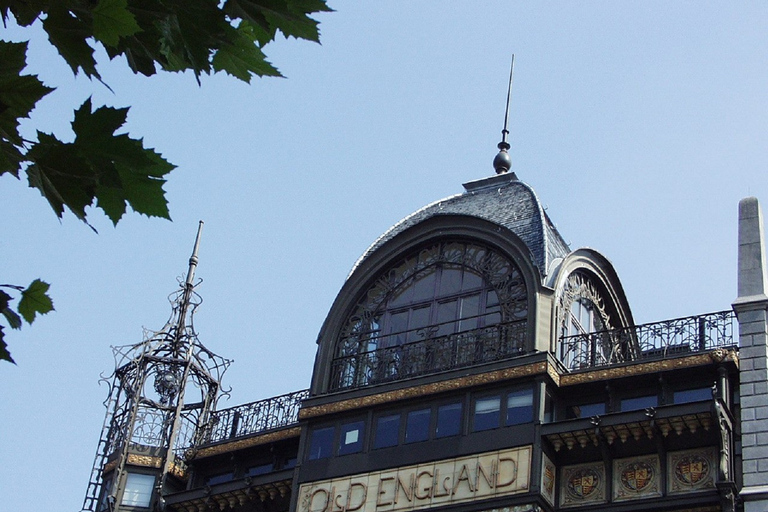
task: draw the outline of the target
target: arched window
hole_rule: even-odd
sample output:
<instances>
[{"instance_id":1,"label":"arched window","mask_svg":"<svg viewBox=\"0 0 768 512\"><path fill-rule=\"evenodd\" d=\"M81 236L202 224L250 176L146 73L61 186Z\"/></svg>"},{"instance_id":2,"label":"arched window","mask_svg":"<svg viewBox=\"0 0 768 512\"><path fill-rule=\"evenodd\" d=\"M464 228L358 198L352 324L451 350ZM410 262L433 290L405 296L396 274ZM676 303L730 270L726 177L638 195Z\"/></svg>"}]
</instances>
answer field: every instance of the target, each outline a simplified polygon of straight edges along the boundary
<instances>
[{"instance_id":1,"label":"arched window","mask_svg":"<svg viewBox=\"0 0 768 512\"><path fill-rule=\"evenodd\" d=\"M577 271L570 275L567 282L561 291L559 304L560 318L560 358L567 368L576 369L597 366L611 361L615 356L616 347L608 331L613 328L602 294L588 273Z\"/></svg>"},{"instance_id":2,"label":"arched window","mask_svg":"<svg viewBox=\"0 0 768 512\"><path fill-rule=\"evenodd\" d=\"M345 323L337 344L333 367L332 388L345 388L408 377L515 355L523 349L528 311L526 286L520 270L514 262L490 247L468 242L441 242L423 248L407 256L383 272L363 295Z\"/></svg>"}]
</instances>

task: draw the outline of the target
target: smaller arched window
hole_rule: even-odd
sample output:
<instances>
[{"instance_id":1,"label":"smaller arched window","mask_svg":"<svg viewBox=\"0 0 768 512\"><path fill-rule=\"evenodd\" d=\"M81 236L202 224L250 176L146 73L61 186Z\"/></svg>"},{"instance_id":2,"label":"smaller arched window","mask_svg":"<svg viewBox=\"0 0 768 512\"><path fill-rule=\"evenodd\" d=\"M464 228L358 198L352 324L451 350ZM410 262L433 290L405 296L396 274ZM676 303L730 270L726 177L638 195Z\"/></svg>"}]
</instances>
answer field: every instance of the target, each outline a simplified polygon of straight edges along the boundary
<instances>
[{"instance_id":1,"label":"smaller arched window","mask_svg":"<svg viewBox=\"0 0 768 512\"><path fill-rule=\"evenodd\" d=\"M524 348L528 307L526 286L519 268L514 262L490 247L468 242L443 242L430 245L410 254L383 272L365 292L346 321L338 340L333 364L332 387L338 389L409 377L515 355Z\"/></svg>"},{"instance_id":2,"label":"smaller arched window","mask_svg":"<svg viewBox=\"0 0 768 512\"><path fill-rule=\"evenodd\" d=\"M601 291L589 274L581 271L576 271L570 275L560 295L559 307L560 315L560 359L570 370L600 365L611 360L615 349L609 330L613 328Z\"/></svg>"}]
</instances>

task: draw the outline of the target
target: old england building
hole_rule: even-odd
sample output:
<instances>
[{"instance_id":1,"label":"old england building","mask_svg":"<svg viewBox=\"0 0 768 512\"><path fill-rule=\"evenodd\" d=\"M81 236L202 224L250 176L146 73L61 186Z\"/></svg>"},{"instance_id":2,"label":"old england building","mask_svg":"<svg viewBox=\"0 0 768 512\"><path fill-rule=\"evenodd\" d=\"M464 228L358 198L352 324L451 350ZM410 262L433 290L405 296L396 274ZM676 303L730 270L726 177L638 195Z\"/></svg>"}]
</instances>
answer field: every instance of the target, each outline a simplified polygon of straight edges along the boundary
<instances>
[{"instance_id":1,"label":"old england building","mask_svg":"<svg viewBox=\"0 0 768 512\"><path fill-rule=\"evenodd\" d=\"M738 297L730 310L636 326L616 270L594 249L570 249L544 211L535 193L497 157L497 175L464 184L464 192L428 205L406 217L374 241L354 265L320 329L310 389L224 409L216 409L221 377L229 362L210 352L197 340L191 320L195 305L194 278L197 248L168 325L138 345L115 348L117 363L108 400L108 412L85 502L84 511L405 512L430 509L435 512L539 512L572 511L765 512L768 508L768 407L766 331L766 273L762 218L755 198L740 203Z\"/></svg>"}]
</instances>

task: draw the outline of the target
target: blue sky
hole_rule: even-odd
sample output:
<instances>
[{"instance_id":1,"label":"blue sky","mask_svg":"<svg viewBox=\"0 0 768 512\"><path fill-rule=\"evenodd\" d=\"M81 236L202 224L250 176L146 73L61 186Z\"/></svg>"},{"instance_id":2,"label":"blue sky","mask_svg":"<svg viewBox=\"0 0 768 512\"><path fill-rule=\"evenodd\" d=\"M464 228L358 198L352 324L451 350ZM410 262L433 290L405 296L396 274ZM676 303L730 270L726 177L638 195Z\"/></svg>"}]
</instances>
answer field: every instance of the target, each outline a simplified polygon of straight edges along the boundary
<instances>
[{"instance_id":1,"label":"blue sky","mask_svg":"<svg viewBox=\"0 0 768 512\"><path fill-rule=\"evenodd\" d=\"M113 369L110 347L142 341L142 327L160 329L170 313L167 299L187 265L199 219L205 220L198 271L204 302L195 319L200 338L210 349L235 361L225 378L234 405L308 387L319 327L353 263L375 238L401 218L431 201L463 191L461 183L490 175L502 126L511 53L516 55L510 122L513 170L534 189L571 248L592 247L609 257L621 278L636 321L646 322L727 309L735 297L737 201L752 194L768 203L768 4L717 2L492 2L330 1L337 12L321 15L322 45L290 40L267 47L267 54L288 79L256 79L250 86L227 76L204 77L200 88L191 75L131 76L123 62L104 63L101 74L114 91L73 76L42 39L33 40L28 68L58 90L42 101L25 130L39 129L67 137L72 110L92 95L95 103L131 107L127 129L178 166L166 186L173 222L129 215L115 228L97 211L92 215L98 236L68 213L60 222L37 192L7 175L0 179L0 282L26 283L39 276L50 282L57 311L6 337L18 365L1 364L0 484L8 510L21 509L33 499L38 510L79 511L101 427L106 388L98 385L99 374ZM13 29L2 30L6 38L20 38Z\"/></svg>"}]
</instances>

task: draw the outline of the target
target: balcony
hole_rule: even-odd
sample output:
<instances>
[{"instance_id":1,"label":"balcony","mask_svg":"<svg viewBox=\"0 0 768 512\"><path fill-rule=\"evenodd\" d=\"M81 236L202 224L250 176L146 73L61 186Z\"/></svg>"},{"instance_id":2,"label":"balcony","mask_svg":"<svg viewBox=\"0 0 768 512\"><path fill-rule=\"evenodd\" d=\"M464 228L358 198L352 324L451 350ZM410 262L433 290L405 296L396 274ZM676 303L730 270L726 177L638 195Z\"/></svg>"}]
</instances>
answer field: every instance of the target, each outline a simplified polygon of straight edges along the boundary
<instances>
[{"instance_id":1,"label":"balcony","mask_svg":"<svg viewBox=\"0 0 768 512\"><path fill-rule=\"evenodd\" d=\"M204 436L202 444L211 444L294 425L298 423L298 413L302 401L309 396L309 389L295 392L213 412L211 420L212 427L208 433Z\"/></svg>"},{"instance_id":2,"label":"balcony","mask_svg":"<svg viewBox=\"0 0 768 512\"><path fill-rule=\"evenodd\" d=\"M503 360L523 354L527 332L527 322L523 320L498 324L441 336L434 335L440 326L436 326L386 335L379 338L366 340L369 345L384 346L349 356L335 358L332 364L331 391L340 391L467 367L484 363ZM393 340L421 338L409 343L399 343Z\"/></svg>"},{"instance_id":3,"label":"balcony","mask_svg":"<svg viewBox=\"0 0 768 512\"><path fill-rule=\"evenodd\" d=\"M681 318L619 329L562 337L559 342L558 357L568 370L572 371L646 360L655 360L708 351L721 348L735 348L739 345L734 339L735 313L731 310Z\"/></svg>"}]
</instances>

